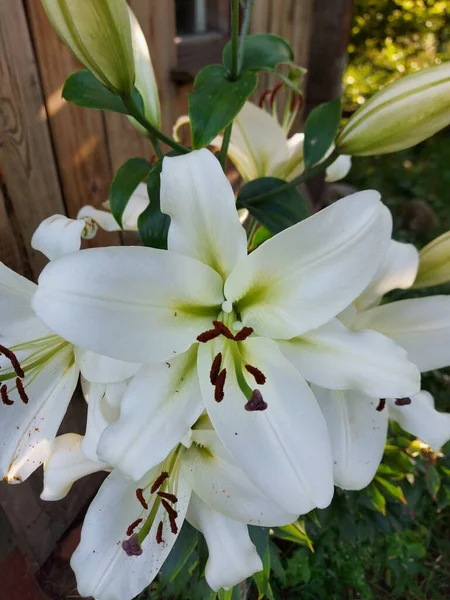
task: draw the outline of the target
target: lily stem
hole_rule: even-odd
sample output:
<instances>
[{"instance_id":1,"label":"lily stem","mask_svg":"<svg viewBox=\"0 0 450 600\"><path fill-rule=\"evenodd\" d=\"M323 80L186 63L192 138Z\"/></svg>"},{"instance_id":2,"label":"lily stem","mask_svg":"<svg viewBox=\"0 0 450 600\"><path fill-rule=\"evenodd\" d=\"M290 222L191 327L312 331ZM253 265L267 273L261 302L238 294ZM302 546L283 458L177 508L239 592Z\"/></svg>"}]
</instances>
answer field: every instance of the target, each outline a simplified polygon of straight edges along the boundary
<instances>
[{"instance_id":1,"label":"lily stem","mask_svg":"<svg viewBox=\"0 0 450 600\"><path fill-rule=\"evenodd\" d=\"M248 33L250 25L252 11L254 0L247 0L244 11L244 15L243 20L239 42L238 55L238 72L240 73L242 69L243 60L244 56L244 47L245 39Z\"/></svg>"},{"instance_id":2,"label":"lily stem","mask_svg":"<svg viewBox=\"0 0 450 600\"><path fill-rule=\"evenodd\" d=\"M239 76L239 36L240 14L240 0L232 0L231 11L231 67L230 78L235 81Z\"/></svg>"},{"instance_id":3,"label":"lily stem","mask_svg":"<svg viewBox=\"0 0 450 600\"><path fill-rule=\"evenodd\" d=\"M232 121L229 126L225 129L221 148L220 153L220 163L224 172L226 172L226 163L229 145L230 144L231 134L233 123Z\"/></svg>"},{"instance_id":4,"label":"lily stem","mask_svg":"<svg viewBox=\"0 0 450 600\"><path fill-rule=\"evenodd\" d=\"M129 115L136 119L149 133L149 136L155 148L155 152L159 159L163 158L163 154L159 145L159 141L163 142L175 150L176 150L182 154L186 154L190 152L190 149L183 146L171 138L167 136L151 124L142 113L132 96L130 95L122 97L125 106L128 110Z\"/></svg>"}]
</instances>

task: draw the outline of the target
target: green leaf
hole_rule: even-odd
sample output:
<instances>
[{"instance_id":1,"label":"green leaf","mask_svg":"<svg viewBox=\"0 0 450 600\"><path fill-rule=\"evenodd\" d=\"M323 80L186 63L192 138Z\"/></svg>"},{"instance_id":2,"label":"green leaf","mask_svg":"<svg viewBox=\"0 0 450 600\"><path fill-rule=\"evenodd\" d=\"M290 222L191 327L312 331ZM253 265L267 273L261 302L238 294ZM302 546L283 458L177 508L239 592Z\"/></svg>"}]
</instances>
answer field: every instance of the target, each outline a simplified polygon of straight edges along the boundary
<instances>
[{"instance_id":1,"label":"green leaf","mask_svg":"<svg viewBox=\"0 0 450 600\"><path fill-rule=\"evenodd\" d=\"M174 580L179 574L192 554L198 542L199 536L198 532L185 521L179 534L175 544L160 571L160 582L164 585Z\"/></svg>"},{"instance_id":2,"label":"green leaf","mask_svg":"<svg viewBox=\"0 0 450 600\"><path fill-rule=\"evenodd\" d=\"M438 471L435 466L431 465L427 469L425 475L425 480L427 489L432 498L435 500L439 491L441 484L441 477Z\"/></svg>"},{"instance_id":3,"label":"green leaf","mask_svg":"<svg viewBox=\"0 0 450 600\"><path fill-rule=\"evenodd\" d=\"M255 233L249 241L251 245L249 247L249 252L254 250L260 245L272 237L271 232L267 228L263 226L259 226Z\"/></svg>"},{"instance_id":4,"label":"green leaf","mask_svg":"<svg viewBox=\"0 0 450 600\"><path fill-rule=\"evenodd\" d=\"M388 495L401 502L405 505L407 502L404 496L403 490L400 486L392 484L387 480L381 477L377 476L376 475L375 479L384 489Z\"/></svg>"},{"instance_id":5,"label":"green leaf","mask_svg":"<svg viewBox=\"0 0 450 600\"><path fill-rule=\"evenodd\" d=\"M269 33L247 35L244 42L242 70L263 71L274 71L278 64L293 61L294 55L292 48L285 39L277 35ZM227 70L231 72L232 52L232 46L230 41L225 46L222 56L224 65Z\"/></svg>"},{"instance_id":6,"label":"green leaf","mask_svg":"<svg viewBox=\"0 0 450 600\"><path fill-rule=\"evenodd\" d=\"M256 87L258 79L255 73L248 71L242 73L239 79L233 82L229 79L223 65L209 65L200 71L195 79L193 92L189 96L189 115L191 123L193 146L196 149L206 146L222 131L232 122Z\"/></svg>"},{"instance_id":7,"label":"green leaf","mask_svg":"<svg viewBox=\"0 0 450 600\"><path fill-rule=\"evenodd\" d=\"M270 600L274 600L272 590L270 584L271 560L271 556L269 547L267 545L263 558L262 556L263 570L258 572L253 575L253 579L257 585L258 593L258 600L262 600L263 598L267 598Z\"/></svg>"},{"instance_id":8,"label":"green leaf","mask_svg":"<svg viewBox=\"0 0 450 600\"><path fill-rule=\"evenodd\" d=\"M240 600L240 595L239 588L240 587L236 586L228 590L220 589L218 593L218 600Z\"/></svg>"},{"instance_id":9,"label":"green leaf","mask_svg":"<svg viewBox=\"0 0 450 600\"><path fill-rule=\"evenodd\" d=\"M338 130L341 114L341 100L339 99L333 101L321 104L310 112L305 123L304 132L305 136L304 143L304 160L306 169L310 168L321 160L325 155L334 141Z\"/></svg>"},{"instance_id":10,"label":"green leaf","mask_svg":"<svg viewBox=\"0 0 450 600\"><path fill-rule=\"evenodd\" d=\"M81 107L110 111L119 113L128 114L128 111L120 97L112 92L106 87L90 72L86 70L80 70L72 74L66 79L62 93L62 97L66 100ZM135 101L143 112L143 100L135 87L132 94Z\"/></svg>"},{"instance_id":11,"label":"green leaf","mask_svg":"<svg viewBox=\"0 0 450 600\"><path fill-rule=\"evenodd\" d=\"M160 203L160 189L161 183L160 179L163 161L161 160L155 164L149 174L147 182L147 186L150 203L148 207L142 212L138 219L138 229L140 238L145 246L162 249L167 249L167 238L170 222L170 217L161 212Z\"/></svg>"},{"instance_id":12,"label":"green leaf","mask_svg":"<svg viewBox=\"0 0 450 600\"><path fill-rule=\"evenodd\" d=\"M151 169L150 162L142 158L132 158L123 164L117 172L111 185L109 195L111 212L118 223L122 228L122 216L129 200L139 183L143 181L148 175Z\"/></svg>"},{"instance_id":13,"label":"green leaf","mask_svg":"<svg viewBox=\"0 0 450 600\"><path fill-rule=\"evenodd\" d=\"M310 216L310 212L306 202L300 193L294 186L277 193L277 189L285 185L287 183L281 179L270 177L264 177L249 182L240 189L237 200L238 208L247 208L253 217L254 217L274 235ZM270 197L258 199L258 197L271 191Z\"/></svg>"},{"instance_id":14,"label":"green leaf","mask_svg":"<svg viewBox=\"0 0 450 600\"><path fill-rule=\"evenodd\" d=\"M305 545L309 548L311 552L314 552L313 544L306 532L305 523L306 522L298 520L290 525L274 528L274 534L277 538L286 540L294 542L298 544Z\"/></svg>"},{"instance_id":15,"label":"green leaf","mask_svg":"<svg viewBox=\"0 0 450 600\"><path fill-rule=\"evenodd\" d=\"M267 550L269 541L269 528L265 527L261 527L249 525L248 528L250 537L261 559L263 558Z\"/></svg>"},{"instance_id":16,"label":"green leaf","mask_svg":"<svg viewBox=\"0 0 450 600\"><path fill-rule=\"evenodd\" d=\"M378 511L385 516L386 514L386 500L385 498L377 486L373 482L367 489L366 487L367 494L370 500L373 507Z\"/></svg>"}]
</instances>

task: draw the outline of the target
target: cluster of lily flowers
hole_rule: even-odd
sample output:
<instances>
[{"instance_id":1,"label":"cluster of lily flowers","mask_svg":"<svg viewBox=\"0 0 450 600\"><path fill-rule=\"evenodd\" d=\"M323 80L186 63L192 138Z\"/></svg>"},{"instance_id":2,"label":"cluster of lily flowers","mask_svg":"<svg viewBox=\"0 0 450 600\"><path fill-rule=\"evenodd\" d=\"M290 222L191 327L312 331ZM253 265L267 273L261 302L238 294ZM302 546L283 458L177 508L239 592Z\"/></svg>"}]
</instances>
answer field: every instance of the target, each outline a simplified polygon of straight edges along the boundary
<instances>
[{"instance_id":1,"label":"cluster of lily flowers","mask_svg":"<svg viewBox=\"0 0 450 600\"><path fill-rule=\"evenodd\" d=\"M98 471L110 472L86 514L80 544L71 559L80 594L103 600L130 600L152 582L173 546L185 519L204 535L209 552L205 575L211 589L230 588L263 568L261 560L250 538L247 524L272 527L293 523L301 514L330 505L335 485L347 490L360 490L371 482L382 458L390 418L437 451L450 437L450 415L436 411L432 397L420 388L420 372L450 366L450 298L440 295L389 302L383 298L389 291L413 286L420 261L414 245L392 241L392 218L376 191L362 191L347 197L276 235L248 255L246 232L239 219L233 190L216 157L206 148L181 156L164 158L161 180L161 210L171 218L167 251L145 247L107 247L80 250L82 238L92 238L99 226L110 231L119 227L110 213L87 206L72 220L58 214L41 223L31 243L50 259L36 285L4 266L0 266L0 378L1 382L0 461L3 480L19 484L44 464L43 500L63 499L77 479ZM88 406L85 434L56 435L79 380ZM143 183L128 203L123 222L126 229L137 229L137 218L150 202ZM256 177L261 156L245 152L244 179ZM231 152L239 169L240 139L248 139L236 125ZM270 136L271 159L292 167L292 156L274 154L274 138ZM249 104L245 107L260 119L271 118L262 109ZM279 150L290 146L280 137Z\"/></svg>"}]
</instances>

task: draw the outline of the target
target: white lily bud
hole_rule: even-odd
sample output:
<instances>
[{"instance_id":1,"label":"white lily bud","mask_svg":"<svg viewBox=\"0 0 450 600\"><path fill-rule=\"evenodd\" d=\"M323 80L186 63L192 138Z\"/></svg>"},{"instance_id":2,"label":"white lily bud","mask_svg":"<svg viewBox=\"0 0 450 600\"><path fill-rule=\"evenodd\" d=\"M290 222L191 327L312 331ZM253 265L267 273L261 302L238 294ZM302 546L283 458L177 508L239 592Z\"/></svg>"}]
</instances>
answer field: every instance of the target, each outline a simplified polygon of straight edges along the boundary
<instances>
[{"instance_id":1,"label":"white lily bud","mask_svg":"<svg viewBox=\"0 0 450 600\"><path fill-rule=\"evenodd\" d=\"M414 288L421 288L444 284L450 282L450 232L446 232L425 246L419 253L419 270L414 284Z\"/></svg>"},{"instance_id":2,"label":"white lily bud","mask_svg":"<svg viewBox=\"0 0 450 600\"><path fill-rule=\"evenodd\" d=\"M130 20L128 16L127 4L125 0L41 0L49 18L58 34L79 60L106 86L113 91L120 94L129 94L133 88L135 76Z\"/></svg>"},{"instance_id":3,"label":"white lily bud","mask_svg":"<svg viewBox=\"0 0 450 600\"><path fill-rule=\"evenodd\" d=\"M135 69L136 78L135 85L142 97L144 104L144 114L147 120L157 129L161 129L161 114L160 103L157 85L152 63L150 53L145 36L136 17L130 8L129 10ZM146 134L147 130L142 127L134 118L129 119L137 129Z\"/></svg>"},{"instance_id":4,"label":"white lily bud","mask_svg":"<svg viewBox=\"0 0 450 600\"><path fill-rule=\"evenodd\" d=\"M441 65L421 70L398 80L379 91L354 113L337 138L336 145L340 153L364 156L389 153L409 148L430 137L450 123L450 61Z\"/></svg>"}]
</instances>

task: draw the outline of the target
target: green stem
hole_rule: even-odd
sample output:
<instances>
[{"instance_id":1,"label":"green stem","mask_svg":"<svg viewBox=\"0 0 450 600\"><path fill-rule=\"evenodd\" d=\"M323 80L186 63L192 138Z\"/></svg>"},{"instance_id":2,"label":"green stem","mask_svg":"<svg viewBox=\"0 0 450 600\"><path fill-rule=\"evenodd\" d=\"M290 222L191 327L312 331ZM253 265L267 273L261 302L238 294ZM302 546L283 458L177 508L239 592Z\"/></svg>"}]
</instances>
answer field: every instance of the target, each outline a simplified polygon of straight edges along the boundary
<instances>
[{"instance_id":1,"label":"green stem","mask_svg":"<svg viewBox=\"0 0 450 600\"><path fill-rule=\"evenodd\" d=\"M155 151L156 157L157 155L158 160L161 160L164 156L158 140L153 134L149 134L150 139Z\"/></svg>"},{"instance_id":2,"label":"green stem","mask_svg":"<svg viewBox=\"0 0 450 600\"><path fill-rule=\"evenodd\" d=\"M244 54L244 47L245 39L248 33L250 25L252 11L254 0L247 0L244 12L244 16L241 31L239 42L238 55L238 72L241 73Z\"/></svg>"},{"instance_id":3,"label":"green stem","mask_svg":"<svg viewBox=\"0 0 450 600\"><path fill-rule=\"evenodd\" d=\"M301 175L289 182L287 182L282 186L270 191L251 198L252 204L255 204L264 202L269 198L284 192L300 184L305 182L321 173L337 159L339 154L336 150L331 153L329 157L322 162L314 166L310 169L306 171Z\"/></svg>"},{"instance_id":4,"label":"green stem","mask_svg":"<svg viewBox=\"0 0 450 600\"><path fill-rule=\"evenodd\" d=\"M149 133L151 140L155 139L155 141L159 140L165 143L172 148L183 154L189 153L190 149L179 144L161 132L150 123L141 112L134 99L130 96L124 96L122 99L126 108L128 109L129 115L136 119ZM163 155L158 143L154 143L155 152L160 159Z\"/></svg>"},{"instance_id":5,"label":"green stem","mask_svg":"<svg viewBox=\"0 0 450 600\"><path fill-rule=\"evenodd\" d=\"M233 126L233 122L225 129L221 148L220 153L220 163L224 172L226 172L226 161L228 152L228 148L230 143L232 127Z\"/></svg>"},{"instance_id":6,"label":"green stem","mask_svg":"<svg viewBox=\"0 0 450 600\"><path fill-rule=\"evenodd\" d=\"M231 48L232 52L231 63L231 69L230 78L235 81L239 76L239 66L238 62L239 46L239 32L240 0L232 0L231 11Z\"/></svg>"}]
</instances>

